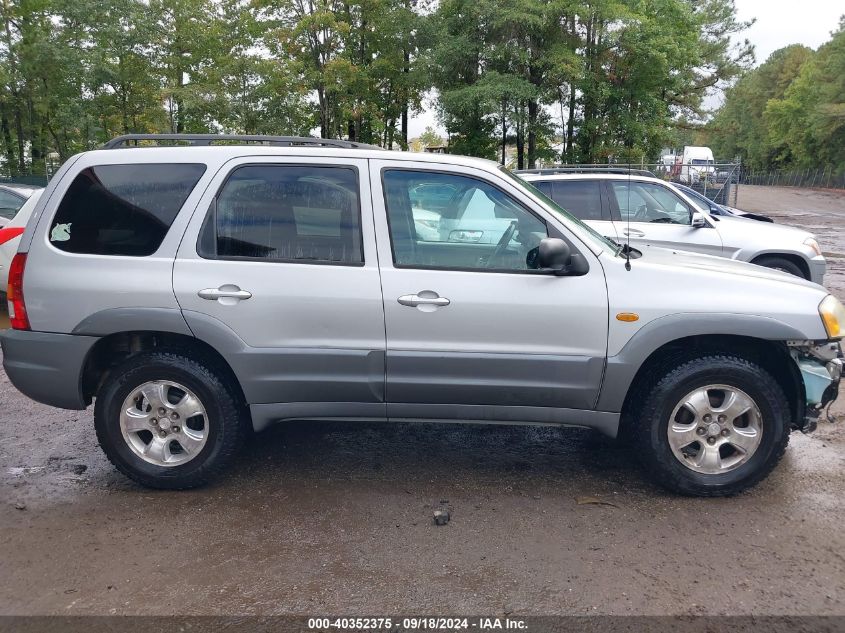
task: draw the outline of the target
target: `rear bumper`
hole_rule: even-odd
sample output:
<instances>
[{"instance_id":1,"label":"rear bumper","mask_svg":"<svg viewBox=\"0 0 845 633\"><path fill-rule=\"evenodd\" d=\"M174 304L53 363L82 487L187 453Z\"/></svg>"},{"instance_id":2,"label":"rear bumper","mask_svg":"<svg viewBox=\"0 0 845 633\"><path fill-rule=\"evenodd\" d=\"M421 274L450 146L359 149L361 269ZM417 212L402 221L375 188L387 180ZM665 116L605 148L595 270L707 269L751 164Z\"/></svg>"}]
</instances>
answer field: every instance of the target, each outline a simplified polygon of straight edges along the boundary
<instances>
[{"instance_id":1,"label":"rear bumper","mask_svg":"<svg viewBox=\"0 0 845 633\"><path fill-rule=\"evenodd\" d=\"M823 285L823 280L826 269L826 262L823 256L817 256L809 260L810 281L818 284Z\"/></svg>"},{"instance_id":2,"label":"rear bumper","mask_svg":"<svg viewBox=\"0 0 845 633\"><path fill-rule=\"evenodd\" d=\"M3 353L3 367L13 385L26 396L38 402L60 408L81 410L87 407L81 388L82 373L87 355L99 338L95 337L13 330L0 331L0 343Z\"/></svg>"}]
</instances>

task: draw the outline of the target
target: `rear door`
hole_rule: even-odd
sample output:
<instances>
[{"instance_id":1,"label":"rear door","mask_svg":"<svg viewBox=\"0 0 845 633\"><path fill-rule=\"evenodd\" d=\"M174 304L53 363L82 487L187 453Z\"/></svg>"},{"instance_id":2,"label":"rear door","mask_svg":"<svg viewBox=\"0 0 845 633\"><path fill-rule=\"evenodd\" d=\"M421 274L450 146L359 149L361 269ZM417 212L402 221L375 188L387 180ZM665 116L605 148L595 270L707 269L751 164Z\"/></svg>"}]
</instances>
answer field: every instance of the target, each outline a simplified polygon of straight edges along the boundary
<instances>
[{"instance_id":1,"label":"rear door","mask_svg":"<svg viewBox=\"0 0 845 633\"><path fill-rule=\"evenodd\" d=\"M367 160L309 157L246 157L230 162L217 174L203 197L179 249L173 275L174 291L188 323L200 338L232 333L239 342L226 359L236 367L250 404L303 403L311 405L288 409L292 417L382 417L383 411L385 327L373 229Z\"/></svg>"},{"instance_id":2,"label":"rear door","mask_svg":"<svg viewBox=\"0 0 845 633\"><path fill-rule=\"evenodd\" d=\"M611 207L611 213L621 242L629 241L633 247L649 245L721 256L723 252L722 240L715 226L708 221L707 227L693 228L691 224L694 208L669 188L660 183L633 179L605 180Z\"/></svg>"},{"instance_id":3,"label":"rear door","mask_svg":"<svg viewBox=\"0 0 845 633\"><path fill-rule=\"evenodd\" d=\"M531 183L560 206L573 215L586 223L602 235L614 241L618 241L617 229L611 219L609 202L600 180L578 179L554 179L542 181L531 181Z\"/></svg>"}]
</instances>

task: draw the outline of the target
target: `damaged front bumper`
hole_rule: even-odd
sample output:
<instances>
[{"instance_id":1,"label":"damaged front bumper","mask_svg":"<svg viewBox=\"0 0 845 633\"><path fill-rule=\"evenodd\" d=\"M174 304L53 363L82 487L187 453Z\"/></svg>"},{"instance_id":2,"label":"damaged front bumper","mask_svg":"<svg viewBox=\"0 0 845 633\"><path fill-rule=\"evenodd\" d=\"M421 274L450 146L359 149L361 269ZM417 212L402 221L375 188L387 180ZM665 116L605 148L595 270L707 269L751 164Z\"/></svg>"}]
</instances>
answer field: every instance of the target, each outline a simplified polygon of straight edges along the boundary
<instances>
[{"instance_id":1,"label":"damaged front bumper","mask_svg":"<svg viewBox=\"0 0 845 633\"><path fill-rule=\"evenodd\" d=\"M799 368L805 389L806 403L804 421L799 427L802 432L807 433L814 431L821 413L837 399L839 392L839 387L843 372L843 353L839 342L816 343L809 341L793 341L788 343L792 356ZM828 421L834 421L829 415Z\"/></svg>"}]
</instances>

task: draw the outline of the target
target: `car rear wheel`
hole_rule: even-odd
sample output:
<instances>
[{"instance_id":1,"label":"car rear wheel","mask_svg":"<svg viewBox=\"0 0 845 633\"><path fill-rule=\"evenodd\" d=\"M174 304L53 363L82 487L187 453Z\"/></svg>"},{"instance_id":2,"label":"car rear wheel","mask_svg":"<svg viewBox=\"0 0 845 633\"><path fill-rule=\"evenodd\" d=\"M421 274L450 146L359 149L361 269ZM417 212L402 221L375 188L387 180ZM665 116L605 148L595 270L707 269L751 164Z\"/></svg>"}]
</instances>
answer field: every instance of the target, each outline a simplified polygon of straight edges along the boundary
<instances>
[{"instance_id":1,"label":"car rear wheel","mask_svg":"<svg viewBox=\"0 0 845 633\"><path fill-rule=\"evenodd\" d=\"M98 394L95 407L95 425L99 442L107 457L121 472L142 485L155 488L182 489L203 485L223 470L242 442L245 426L244 414L235 390L221 374L205 364L179 354L164 352L149 352L132 357L110 372Z\"/></svg>"},{"instance_id":2,"label":"car rear wheel","mask_svg":"<svg viewBox=\"0 0 845 633\"><path fill-rule=\"evenodd\" d=\"M656 385L644 399L635 420L635 445L646 468L658 483L677 493L700 496L728 496L752 487L767 476L783 456L790 434L790 415L787 401L777 381L761 367L745 359L729 355L710 355L686 361L659 375Z\"/></svg>"},{"instance_id":3,"label":"car rear wheel","mask_svg":"<svg viewBox=\"0 0 845 633\"><path fill-rule=\"evenodd\" d=\"M774 257L762 257L754 261L755 264L788 273L801 278L807 278L801 268L793 262L785 258L773 256Z\"/></svg>"}]
</instances>

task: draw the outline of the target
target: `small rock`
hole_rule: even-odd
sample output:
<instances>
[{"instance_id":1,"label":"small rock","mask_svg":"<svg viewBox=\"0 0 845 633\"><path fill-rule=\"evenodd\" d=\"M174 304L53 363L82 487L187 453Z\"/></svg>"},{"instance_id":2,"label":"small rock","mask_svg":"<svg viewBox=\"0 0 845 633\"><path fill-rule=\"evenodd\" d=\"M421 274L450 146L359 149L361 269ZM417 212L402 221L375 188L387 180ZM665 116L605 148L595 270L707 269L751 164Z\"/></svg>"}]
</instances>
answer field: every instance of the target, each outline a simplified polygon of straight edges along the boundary
<instances>
[{"instance_id":1,"label":"small rock","mask_svg":"<svg viewBox=\"0 0 845 633\"><path fill-rule=\"evenodd\" d=\"M87 471L87 465L81 464L76 464L71 467L71 471L76 475L81 475Z\"/></svg>"},{"instance_id":2,"label":"small rock","mask_svg":"<svg viewBox=\"0 0 845 633\"><path fill-rule=\"evenodd\" d=\"M435 525L442 526L448 524L451 518L449 510L445 509L434 510L433 516Z\"/></svg>"},{"instance_id":3,"label":"small rock","mask_svg":"<svg viewBox=\"0 0 845 633\"><path fill-rule=\"evenodd\" d=\"M503 607L503 611L505 615L511 615L514 611L512 605L506 604Z\"/></svg>"},{"instance_id":4,"label":"small rock","mask_svg":"<svg viewBox=\"0 0 845 633\"><path fill-rule=\"evenodd\" d=\"M27 509L27 507L25 503L19 502L15 502L14 506L16 510L20 510L22 511Z\"/></svg>"}]
</instances>

